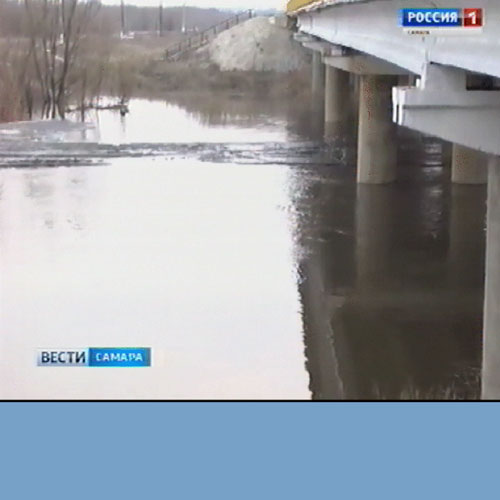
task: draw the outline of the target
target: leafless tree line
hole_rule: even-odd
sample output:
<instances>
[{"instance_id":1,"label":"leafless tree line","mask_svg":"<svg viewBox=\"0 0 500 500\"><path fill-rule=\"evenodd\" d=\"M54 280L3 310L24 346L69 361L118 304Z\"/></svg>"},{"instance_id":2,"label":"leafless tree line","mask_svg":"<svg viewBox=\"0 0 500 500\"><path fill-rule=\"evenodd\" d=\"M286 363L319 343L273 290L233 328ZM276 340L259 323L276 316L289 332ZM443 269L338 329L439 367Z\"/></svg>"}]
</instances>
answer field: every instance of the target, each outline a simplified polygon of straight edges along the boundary
<instances>
[{"instance_id":1,"label":"leafless tree line","mask_svg":"<svg viewBox=\"0 0 500 500\"><path fill-rule=\"evenodd\" d=\"M24 0L28 24L29 42L29 57L32 61L37 82L43 99L42 114L50 118L65 117L66 108L69 89L69 71L78 66L78 51L82 48L83 40L99 6L96 2L85 0ZM25 88L27 102L31 100L32 92L29 82ZM85 81L86 74L81 75Z\"/></svg>"},{"instance_id":2,"label":"leafless tree line","mask_svg":"<svg viewBox=\"0 0 500 500\"><path fill-rule=\"evenodd\" d=\"M87 99L99 94L103 80L106 66L106 58L109 58L109 37L88 36L101 4L93 0L20 0L18 8L22 5L24 16L17 35L0 38L0 121L32 117L36 106L41 112L41 117L52 118L65 118L69 101L78 102L81 108L85 108Z\"/></svg>"},{"instance_id":3,"label":"leafless tree line","mask_svg":"<svg viewBox=\"0 0 500 500\"><path fill-rule=\"evenodd\" d=\"M162 33L179 30L182 23L182 8L161 8L125 6L124 21L125 31L122 26L120 6L102 5L99 0L0 0L0 122L32 118L36 115L46 118L65 118L69 108L81 110L83 120L85 109L94 105L104 90L120 97L123 102L129 96L138 80L137 61L124 45L121 50L115 50L120 42L120 32L143 31ZM227 18L228 13L214 9L188 8L188 28L205 28ZM145 64L143 56L139 64Z\"/></svg>"}]
</instances>

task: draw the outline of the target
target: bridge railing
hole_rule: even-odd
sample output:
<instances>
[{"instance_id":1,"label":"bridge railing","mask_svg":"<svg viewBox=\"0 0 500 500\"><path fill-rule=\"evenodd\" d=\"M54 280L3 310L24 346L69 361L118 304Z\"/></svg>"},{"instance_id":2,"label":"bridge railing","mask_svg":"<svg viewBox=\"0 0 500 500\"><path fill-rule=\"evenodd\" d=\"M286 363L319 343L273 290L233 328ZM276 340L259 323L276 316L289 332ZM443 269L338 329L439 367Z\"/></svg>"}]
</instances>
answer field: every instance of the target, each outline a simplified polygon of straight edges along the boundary
<instances>
[{"instance_id":1,"label":"bridge railing","mask_svg":"<svg viewBox=\"0 0 500 500\"><path fill-rule=\"evenodd\" d=\"M316 3L321 3L321 1L317 0L290 0L287 4L287 13L293 13L303 8Z\"/></svg>"},{"instance_id":2,"label":"bridge railing","mask_svg":"<svg viewBox=\"0 0 500 500\"><path fill-rule=\"evenodd\" d=\"M167 48L165 52L165 59L167 60L178 56L188 51L196 49L202 46L217 34L254 17L253 9L250 9L227 19L208 28L200 32L196 33L181 41Z\"/></svg>"},{"instance_id":3,"label":"bridge railing","mask_svg":"<svg viewBox=\"0 0 500 500\"><path fill-rule=\"evenodd\" d=\"M287 13L291 14L296 12L307 7L316 8L324 7L333 5L352 2L368 1L370 0L289 0L287 4Z\"/></svg>"}]
</instances>

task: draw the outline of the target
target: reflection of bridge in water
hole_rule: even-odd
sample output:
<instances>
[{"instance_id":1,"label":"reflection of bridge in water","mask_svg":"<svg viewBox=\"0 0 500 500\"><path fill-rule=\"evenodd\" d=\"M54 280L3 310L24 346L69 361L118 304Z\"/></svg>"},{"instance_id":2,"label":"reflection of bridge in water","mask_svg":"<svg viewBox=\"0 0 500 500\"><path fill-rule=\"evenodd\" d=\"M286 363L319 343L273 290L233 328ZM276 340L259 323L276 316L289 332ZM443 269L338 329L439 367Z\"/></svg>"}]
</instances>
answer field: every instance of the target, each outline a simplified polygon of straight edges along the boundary
<instances>
[{"instance_id":1,"label":"reflection of bridge in water","mask_svg":"<svg viewBox=\"0 0 500 500\"><path fill-rule=\"evenodd\" d=\"M398 0L290 0L287 10L296 28L295 39L313 52L312 86L316 107L324 116L326 134L334 134L349 112L350 92L356 89L358 116L357 172L358 183L356 223L356 285L340 299L336 291L326 293L322 308L330 307L333 320L337 325L357 324L359 335L378 337L370 352L357 350L352 332L340 341L342 328L337 326L333 336L338 346L347 345L351 357L357 357L366 375L372 363L380 363L381 374L385 365L397 362L388 353L375 359L375 355L390 338L394 350L396 336L390 328L374 333L384 317L391 316L405 338L399 358L409 366L419 357L444 375L444 367L438 368L438 360L450 358L453 351L474 364L477 359L479 340L472 345L463 335L468 324L469 331L484 332L482 396L486 398L500 398L500 259L500 113L498 35L500 27L500 4L493 0L478 0L473 7L484 9L486 24L468 37L441 33L431 36L417 36L406 34L398 23L399 9L409 6ZM447 251L429 244L419 250L419 259L432 261L434 251L446 255L449 271L446 276L426 272L418 266L417 255L408 254L407 263L393 260L393 245L403 245L407 221L397 222L405 201L389 188L376 188L362 185L390 183L400 177L396 123L444 141L442 163L451 162L452 208L446 230ZM488 176L488 202L484 328L471 311L480 311L468 293L471 288L469 267L482 262L483 221L482 200L475 185L485 184ZM343 387L344 396L377 396L360 378L360 373L350 374L339 364L336 371L355 383ZM314 269L325 264L317 255L304 264L311 279L322 274ZM441 335L428 330L424 319L432 314L443 325ZM336 392L316 373L316 392L329 395ZM404 389L379 380L381 393L395 396ZM440 8L470 8L465 0L442 0ZM425 383L427 375L415 370L416 388L429 389ZM411 338L418 333L421 341L412 345ZM478 285L476 275L473 280L474 287ZM415 272L403 278L404 272Z\"/></svg>"},{"instance_id":2,"label":"reflection of bridge in water","mask_svg":"<svg viewBox=\"0 0 500 500\"><path fill-rule=\"evenodd\" d=\"M439 173L442 167L419 165L419 169L403 161L399 163L404 175L396 185L377 186L357 185L343 175L323 167L319 176L305 177L306 184L296 201L300 213L309 214L300 231L304 256L299 263L303 281L300 287L305 329L306 353L313 397L320 399L437 398L478 398L481 363L482 302L484 237L483 230L485 189L481 186L449 186Z\"/></svg>"}]
</instances>

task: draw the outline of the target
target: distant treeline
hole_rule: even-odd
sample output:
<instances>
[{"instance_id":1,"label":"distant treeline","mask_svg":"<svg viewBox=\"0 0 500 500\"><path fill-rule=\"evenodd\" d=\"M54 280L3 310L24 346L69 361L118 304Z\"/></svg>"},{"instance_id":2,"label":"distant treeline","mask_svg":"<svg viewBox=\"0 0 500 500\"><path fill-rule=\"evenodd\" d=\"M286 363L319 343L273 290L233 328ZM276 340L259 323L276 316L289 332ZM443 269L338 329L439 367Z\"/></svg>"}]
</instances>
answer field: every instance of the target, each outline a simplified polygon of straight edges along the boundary
<instances>
[{"instance_id":1,"label":"distant treeline","mask_svg":"<svg viewBox=\"0 0 500 500\"><path fill-rule=\"evenodd\" d=\"M163 31L180 31L182 27L183 7L164 7L161 17L159 7L140 7L133 5L125 5L125 31L159 31L159 19L161 18ZM0 37L11 36L17 36L24 33L26 29L26 13L23 0L0 0ZM191 30L202 30L225 20L238 11L220 10L213 8L208 9L191 7L186 7L186 29ZM97 15L93 21L91 30L98 33L121 33L121 5L110 6L101 4ZM266 15L271 15L274 11L258 11L257 14Z\"/></svg>"}]
</instances>

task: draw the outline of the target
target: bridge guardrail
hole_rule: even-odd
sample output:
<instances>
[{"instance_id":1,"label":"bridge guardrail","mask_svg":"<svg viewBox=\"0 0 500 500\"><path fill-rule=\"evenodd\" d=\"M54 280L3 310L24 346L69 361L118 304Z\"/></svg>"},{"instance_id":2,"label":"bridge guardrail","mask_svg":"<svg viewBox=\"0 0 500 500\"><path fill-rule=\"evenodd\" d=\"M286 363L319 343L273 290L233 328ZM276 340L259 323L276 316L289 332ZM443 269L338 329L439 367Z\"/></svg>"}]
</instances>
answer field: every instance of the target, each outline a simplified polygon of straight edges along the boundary
<instances>
[{"instance_id":1,"label":"bridge guardrail","mask_svg":"<svg viewBox=\"0 0 500 500\"><path fill-rule=\"evenodd\" d=\"M318 3L318 4L322 3L321 0L290 0L287 4L287 13L290 14L295 12L303 8L313 4Z\"/></svg>"}]
</instances>

